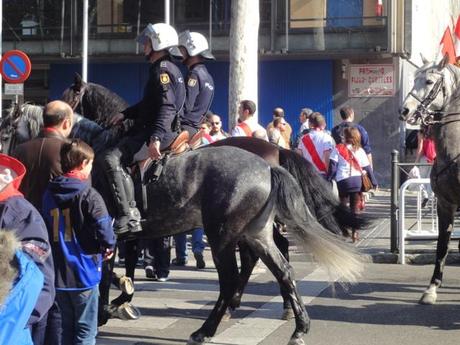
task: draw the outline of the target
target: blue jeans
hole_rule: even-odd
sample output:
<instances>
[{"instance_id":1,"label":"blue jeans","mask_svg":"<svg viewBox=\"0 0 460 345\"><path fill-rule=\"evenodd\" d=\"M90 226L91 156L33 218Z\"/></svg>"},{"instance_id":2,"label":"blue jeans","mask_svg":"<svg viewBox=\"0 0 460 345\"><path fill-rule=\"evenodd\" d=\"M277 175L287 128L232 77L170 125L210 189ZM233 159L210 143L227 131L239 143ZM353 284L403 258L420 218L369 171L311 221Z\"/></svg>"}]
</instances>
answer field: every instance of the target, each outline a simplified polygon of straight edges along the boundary
<instances>
[{"instance_id":1,"label":"blue jeans","mask_svg":"<svg viewBox=\"0 0 460 345\"><path fill-rule=\"evenodd\" d=\"M204 230L200 228L192 230L191 235L192 233L192 253L202 253L205 247L203 240ZM184 233L179 235L174 236L176 248L176 258L181 259L187 259L186 243L186 239L187 233Z\"/></svg>"},{"instance_id":2,"label":"blue jeans","mask_svg":"<svg viewBox=\"0 0 460 345\"><path fill-rule=\"evenodd\" d=\"M62 321L62 345L92 345L96 344L98 304L98 286L86 290L80 291L74 291L56 290L56 298L61 309Z\"/></svg>"}]
</instances>

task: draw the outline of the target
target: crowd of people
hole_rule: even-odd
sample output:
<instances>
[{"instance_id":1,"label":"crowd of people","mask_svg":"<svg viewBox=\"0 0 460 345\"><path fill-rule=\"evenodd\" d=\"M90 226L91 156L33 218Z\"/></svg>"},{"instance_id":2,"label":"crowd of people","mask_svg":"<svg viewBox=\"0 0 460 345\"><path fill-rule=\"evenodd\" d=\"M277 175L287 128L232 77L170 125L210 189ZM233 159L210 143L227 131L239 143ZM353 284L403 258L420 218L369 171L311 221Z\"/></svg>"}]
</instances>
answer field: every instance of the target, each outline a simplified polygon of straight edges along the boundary
<instances>
[{"instance_id":1,"label":"crowd of people","mask_svg":"<svg viewBox=\"0 0 460 345\"><path fill-rule=\"evenodd\" d=\"M241 100L238 110L238 124L227 133L223 130L221 116L210 111L214 92L214 82L205 65L206 60L214 60L204 36L198 33L186 31L178 35L172 26L162 23L148 25L138 38L150 66L149 77L141 101L113 117L110 124L116 125L125 119L134 119L135 126L120 139L117 145L96 156L90 146L78 139L68 140L73 124L73 109L63 101L52 101L45 106L43 117L44 126L38 137L18 146L12 157L0 154L0 228L7 232L13 230L20 244L20 250L8 251L9 261L16 260L20 279L8 280L5 295L0 284L0 344L16 344L20 335L22 344L95 344L100 310L98 293L103 261L112 259L117 239L126 239L142 230L143 204L142 191L135 193L133 179L126 168L139 161L139 171L149 162L160 164L165 151L171 150L184 132L191 146L199 147L234 136L253 137L270 142L284 149L293 149L310 162L326 181L336 180L341 203L349 205L353 212L359 212L362 205L362 175L367 173L376 188L377 182L372 170L372 158L368 134L362 126L353 123L354 111L348 106L339 111L343 121L328 133L324 116L308 108L302 108L299 115L300 131L294 135L281 106L273 109L273 121L265 128L258 123L256 116L256 103L250 100ZM144 248L144 268L147 277L162 282L168 280L170 264L182 266L188 263L186 234L175 236L176 257L171 261L171 241L169 237L147 241L137 248ZM90 177L94 162L108 181L108 194L115 208L109 213L105 199L92 187ZM192 249L197 269L205 269L203 228L189 229L192 236ZM23 305L14 303L14 289L25 276L26 271L34 278ZM173 57L180 58L189 71L184 79ZM352 229L352 240L358 240L357 229ZM0 247L7 243L0 232ZM134 270L128 275L134 277Z\"/></svg>"}]
</instances>

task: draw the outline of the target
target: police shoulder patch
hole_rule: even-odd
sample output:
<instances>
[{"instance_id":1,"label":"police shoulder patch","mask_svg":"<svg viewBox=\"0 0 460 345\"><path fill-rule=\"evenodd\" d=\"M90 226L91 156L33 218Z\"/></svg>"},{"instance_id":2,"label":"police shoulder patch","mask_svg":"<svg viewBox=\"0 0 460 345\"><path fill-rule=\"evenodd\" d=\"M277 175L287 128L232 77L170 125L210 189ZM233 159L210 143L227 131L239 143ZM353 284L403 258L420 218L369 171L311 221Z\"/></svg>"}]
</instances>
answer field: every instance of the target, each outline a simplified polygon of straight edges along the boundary
<instances>
[{"instance_id":1,"label":"police shoulder patch","mask_svg":"<svg viewBox=\"0 0 460 345\"><path fill-rule=\"evenodd\" d=\"M170 83L170 79L168 74L166 73L161 73L160 76L160 82L163 84L168 84Z\"/></svg>"},{"instance_id":2,"label":"police shoulder patch","mask_svg":"<svg viewBox=\"0 0 460 345\"><path fill-rule=\"evenodd\" d=\"M188 86L193 87L196 85L197 81L196 79L192 78L191 77L188 81Z\"/></svg>"}]
</instances>

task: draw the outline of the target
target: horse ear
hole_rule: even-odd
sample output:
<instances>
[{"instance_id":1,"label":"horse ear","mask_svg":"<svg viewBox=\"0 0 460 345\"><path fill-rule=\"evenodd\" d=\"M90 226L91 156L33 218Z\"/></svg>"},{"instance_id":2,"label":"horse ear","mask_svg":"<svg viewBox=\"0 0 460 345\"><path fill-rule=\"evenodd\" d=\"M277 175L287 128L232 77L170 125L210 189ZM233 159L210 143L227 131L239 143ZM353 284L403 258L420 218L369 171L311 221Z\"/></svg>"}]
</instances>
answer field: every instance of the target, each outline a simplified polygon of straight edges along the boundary
<instances>
[{"instance_id":1,"label":"horse ear","mask_svg":"<svg viewBox=\"0 0 460 345\"><path fill-rule=\"evenodd\" d=\"M421 53L420 54L422 61L423 65L427 65L425 64L429 63L428 59L426 59L424 55Z\"/></svg>"},{"instance_id":2,"label":"horse ear","mask_svg":"<svg viewBox=\"0 0 460 345\"><path fill-rule=\"evenodd\" d=\"M84 84L84 81L83 81L81 76L77 73L75 73L74 82L74 89L79 90L81 90Z\"/></svg>"},{"instance_id":3,"label":"horse ear","mask_svg":"<svg viewBox=\"0 0 460 345\"><path fill-rule=\"evenodd\" d=\"M438 65L438 70L440 71L444 69L447 65L449 61L449 55L447 54L445 54L443 58Z\"/></svg>"}]
</instances>

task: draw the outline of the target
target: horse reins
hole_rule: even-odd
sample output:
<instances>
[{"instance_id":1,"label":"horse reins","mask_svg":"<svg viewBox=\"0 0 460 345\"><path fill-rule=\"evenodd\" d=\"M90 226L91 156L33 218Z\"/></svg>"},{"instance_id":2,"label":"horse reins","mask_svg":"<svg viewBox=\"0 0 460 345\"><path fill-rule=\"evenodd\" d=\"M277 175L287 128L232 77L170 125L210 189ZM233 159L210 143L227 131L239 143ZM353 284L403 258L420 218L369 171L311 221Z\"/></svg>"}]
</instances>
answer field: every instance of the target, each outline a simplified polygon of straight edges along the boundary
<instances>
[{"instance_id":1,"label":"horse reins","mask_svg":"<svg viewBox=\"0 0 460 345\"><path fill-rule=\"evenodd\" d=\"M81 110L80 115L84 116L83 96L84 96L86 90L86 86L82 86L76 93L74 90L74 96L72 100L69 104L74 112L79 105Z\"/></svg>"}]
</instances>

